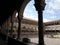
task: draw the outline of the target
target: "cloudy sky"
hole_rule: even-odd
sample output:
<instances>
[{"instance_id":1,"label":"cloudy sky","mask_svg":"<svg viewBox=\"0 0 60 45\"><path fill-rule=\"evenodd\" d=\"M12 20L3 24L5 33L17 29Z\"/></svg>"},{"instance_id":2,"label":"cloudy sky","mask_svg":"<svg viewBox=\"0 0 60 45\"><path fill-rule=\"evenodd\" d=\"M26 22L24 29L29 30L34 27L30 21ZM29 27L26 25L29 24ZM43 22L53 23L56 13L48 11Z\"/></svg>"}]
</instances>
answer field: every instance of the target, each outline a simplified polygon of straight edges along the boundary
<instances>
[{"instance_id":1,"label":"cloudy sky","mask_svg":"<svg viewBox=\"0 0 60 45\"><path fill-rule=\"evenodd\" d=\"M60 18L60 0L45 0L46 4L45 10L43 12L43 22L46 22L54 20L59 20ZM26 7L24 13L24 17L29 18L34 20L38 20L38 14L34 6L34 0L31 0Z\"/></svg>"}]
</instances>

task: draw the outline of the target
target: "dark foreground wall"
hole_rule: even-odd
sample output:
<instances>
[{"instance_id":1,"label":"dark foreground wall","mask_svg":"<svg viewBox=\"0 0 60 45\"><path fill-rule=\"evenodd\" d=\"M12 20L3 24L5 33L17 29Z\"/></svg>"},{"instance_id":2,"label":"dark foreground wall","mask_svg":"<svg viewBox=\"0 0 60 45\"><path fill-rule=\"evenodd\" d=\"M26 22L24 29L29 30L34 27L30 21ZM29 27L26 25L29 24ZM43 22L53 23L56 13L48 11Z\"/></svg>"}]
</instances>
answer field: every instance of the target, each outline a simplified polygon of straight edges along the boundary
<instances>
[{"instance_id":1,"label":"dark foreground wall","mask_svg":"<svg viewBox=\"0 0 60 45\"><path fill-rule=\"evenodd\" d=\"M24 43L14 39L10 37L8 37L8 42L6 43L6 36L7 38L7 36L1 33L0 34L0 40L2 40L3 42L4 45L26 45L28 45ZM4 43L5 41L5 43L7 44L4 44ZM1 42L0 41L0 43L1 43Z\"/></svg>"},{"instance_id":2,"label":"dark foreground wall","mask_svg":"<svg viewBox=\"0 0 60 45\"><path fill-rule=\"evenodd\" d=\"M24 43L14 39L9 37L8 40L8 45L26 45L28 44L24 44Z\"/></svg>"}]
</instances>

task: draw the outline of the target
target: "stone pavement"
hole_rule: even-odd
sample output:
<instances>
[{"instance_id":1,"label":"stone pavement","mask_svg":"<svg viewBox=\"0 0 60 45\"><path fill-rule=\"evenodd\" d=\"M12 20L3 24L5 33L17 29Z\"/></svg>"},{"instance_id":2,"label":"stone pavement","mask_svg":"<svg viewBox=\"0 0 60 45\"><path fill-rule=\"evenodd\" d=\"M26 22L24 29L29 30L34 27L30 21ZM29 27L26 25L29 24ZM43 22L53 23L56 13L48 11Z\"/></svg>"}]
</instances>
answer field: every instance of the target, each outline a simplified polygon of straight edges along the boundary
<instances>
[{"instance_id":1,"label":"stone pavement","mask_svg":"<svg viewBox=\"0 0 60 45\"><path fill-rule=\"evenodd\" d=\"M7 45L6 41L4 41L1 37L0 39L0 45Z\"/></svg>"}]
</instances>

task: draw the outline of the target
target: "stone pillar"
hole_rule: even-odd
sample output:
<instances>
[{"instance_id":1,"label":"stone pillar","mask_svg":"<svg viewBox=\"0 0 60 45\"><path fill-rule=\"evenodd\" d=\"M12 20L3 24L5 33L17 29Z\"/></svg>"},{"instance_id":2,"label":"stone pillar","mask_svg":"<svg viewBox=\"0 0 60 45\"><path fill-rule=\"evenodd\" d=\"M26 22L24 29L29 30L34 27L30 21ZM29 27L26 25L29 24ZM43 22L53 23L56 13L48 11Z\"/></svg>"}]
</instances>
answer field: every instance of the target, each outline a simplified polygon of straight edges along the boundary
<instances>
[{"instance_id":1,"label":"stone pillar","mask_svg":"<svg viewBox=\"0 0 60 45\"><path fill-rule=\"evenodd\" d=\"M8 36L9 28L8 30L9 26L9 20L10 19L6 20L6 29L7 27L6 32L6 36L7 34L6 38L6 42L8 42L8 38L9 34Z\"/></svg>"},{"instance_id":2,"label":"stone pillar","mask_svg":"<svg viewBox=\"0 0 60 45\"><path fill-rule=\"evenodd\" d=\"M44 45L44 41L43 30L43 14L42 16L45 5L45 0L34 0L35 2L35 7L38 12L38 26L39 38L39 45Z\"/></svg>"},{"instance_id":3,"label":"stone pillar","mask_svg":"<svg viewBox=\"0 0 60 45\"><path fill-rule=\"evenodd\" d=\"M20 38L20 36L21 32L20 34L21 30L21 22L23 15L20 14L18 10L18 31L17 40L21 39Z\"/></svg>"},{"instance_id":4,"label":"stone pillar","mask_svg":"<svg viewBox=\"0 0 60 45\"><path fill-rule=\"evenodd\" d=\"M13 14L13 15L10 16L11 25L11 29L10 36L13 37L13 27L15 16L17 11L15 10Z\"/></svg>"},{"instance_id":5,"label":"stone pillar","mask_svg":"<svg viewBox=\"0 0 60 45\"><path fill-rule=\"evenodd\" d=\"M11 24L11 30L10 35L12 38L13 30L13 25L12 16L12 14L10 18Z\"/></svg>"}]
</instances>

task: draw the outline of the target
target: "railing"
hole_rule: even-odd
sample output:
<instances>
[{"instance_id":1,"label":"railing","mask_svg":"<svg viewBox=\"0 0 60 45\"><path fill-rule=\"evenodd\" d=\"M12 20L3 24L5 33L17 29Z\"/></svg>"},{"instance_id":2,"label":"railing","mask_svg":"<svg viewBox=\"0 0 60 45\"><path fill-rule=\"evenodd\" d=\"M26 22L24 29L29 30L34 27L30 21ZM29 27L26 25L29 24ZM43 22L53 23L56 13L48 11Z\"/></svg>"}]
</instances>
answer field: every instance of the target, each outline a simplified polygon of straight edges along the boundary
<instances>
[{"instance_id":1,"label":"railing","mask_svg":"<svg viewBox=\"0 0 60 45\"><path fill-rule=\"evenodd\" d=\"M60 33L60 30L46 30L45 29L44 34L55 34L56 35Z\"/></svg>"}]
</instances>

